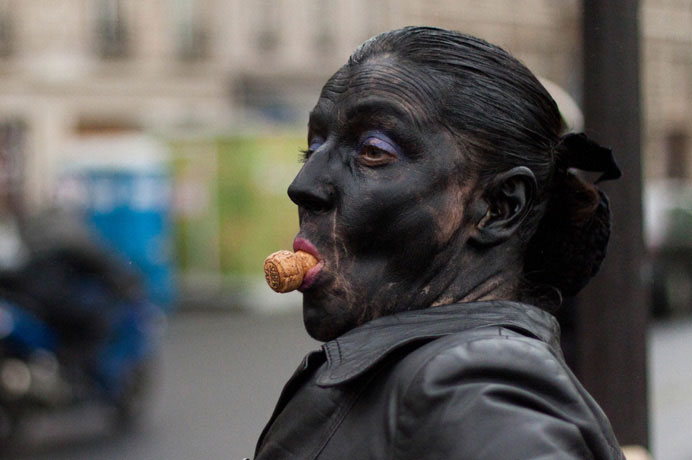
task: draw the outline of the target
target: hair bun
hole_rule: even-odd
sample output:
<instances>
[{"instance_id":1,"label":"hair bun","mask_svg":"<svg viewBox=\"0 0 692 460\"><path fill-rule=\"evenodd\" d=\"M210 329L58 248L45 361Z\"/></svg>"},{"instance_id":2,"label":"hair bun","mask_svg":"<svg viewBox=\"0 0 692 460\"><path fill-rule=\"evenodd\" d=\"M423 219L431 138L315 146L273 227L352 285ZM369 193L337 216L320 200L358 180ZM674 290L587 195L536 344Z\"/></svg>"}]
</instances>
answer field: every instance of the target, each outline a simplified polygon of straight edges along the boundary
<instances>
[{"instance_id":1,"label":"hair bun","mask_svg":"<svg viewBox=\"0 0 692 460\"><path fill-rule=\"evenodd\" d=\"M621 178L621 172L610 149L602 147L582 133L571 133L563 136L555 148L556 171L550 191L545 214L528 244L524 262L524 273L529 285L544 291L558 289L562 296L570 297L576 295L598 271L605 256L611 228L609 202L605 194L593 184L585 182L569 170L570 168L602 173L596 182Z\"/></svg>"},{"instance_id":2,"label":"hair bun","mask_svg":"<svg viewBox=\"0 0 692 460\"><path fill-rule=\"evenodd\" d=\"M556 184L545 214L527 249L525 260L525 277L535 286L546 288L557 288L563 296L570 297L576 295L598 271L605 256L611 228L609 203L605 194L595 186L584 182L571 172L567 172Z\"/></svg>"}]
</instances>

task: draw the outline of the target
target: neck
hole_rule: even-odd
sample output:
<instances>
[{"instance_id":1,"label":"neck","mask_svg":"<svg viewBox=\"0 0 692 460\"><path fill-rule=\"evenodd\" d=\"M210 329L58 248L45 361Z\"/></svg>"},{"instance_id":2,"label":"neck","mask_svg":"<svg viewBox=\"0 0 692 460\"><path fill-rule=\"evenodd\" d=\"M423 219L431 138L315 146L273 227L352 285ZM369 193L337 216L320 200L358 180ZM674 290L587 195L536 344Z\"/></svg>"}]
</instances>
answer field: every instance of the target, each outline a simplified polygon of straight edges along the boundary
<instances>
[{"instance_id":1,"label":"neck","mask_svg":"<svg viewBox=\"0 0 692 460\"><path fill-rule=\"evenodd\" d=\"M516 299L521 275L521 264L516 262L514 257L509 258L507 248L502 245L484 251L482 256L473 257L464 264L462 269L454 276L432 303L432 307L445 305L453 303L503 299Z\"/></svg>"}]
</instances>

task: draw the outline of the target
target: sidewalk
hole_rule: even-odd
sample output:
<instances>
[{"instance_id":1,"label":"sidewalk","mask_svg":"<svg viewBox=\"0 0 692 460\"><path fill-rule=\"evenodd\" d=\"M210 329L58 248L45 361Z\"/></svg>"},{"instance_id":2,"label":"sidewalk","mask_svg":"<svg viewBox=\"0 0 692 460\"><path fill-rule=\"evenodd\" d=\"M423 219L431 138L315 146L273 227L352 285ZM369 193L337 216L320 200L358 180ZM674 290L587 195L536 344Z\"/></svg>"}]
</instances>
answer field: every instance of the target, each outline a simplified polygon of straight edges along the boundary
<instances>
[{"instance_id":1,"label":"sidewalk","mask_svg":"<svg viewBox=\"0 0 692 460\"><path fill-rule=\"evenodd\" d=\"M656 460L692 460L692 319L666 323L655 323L650 328L648 350L650 426L652 451Z\"/></svg>"}]
</instances>

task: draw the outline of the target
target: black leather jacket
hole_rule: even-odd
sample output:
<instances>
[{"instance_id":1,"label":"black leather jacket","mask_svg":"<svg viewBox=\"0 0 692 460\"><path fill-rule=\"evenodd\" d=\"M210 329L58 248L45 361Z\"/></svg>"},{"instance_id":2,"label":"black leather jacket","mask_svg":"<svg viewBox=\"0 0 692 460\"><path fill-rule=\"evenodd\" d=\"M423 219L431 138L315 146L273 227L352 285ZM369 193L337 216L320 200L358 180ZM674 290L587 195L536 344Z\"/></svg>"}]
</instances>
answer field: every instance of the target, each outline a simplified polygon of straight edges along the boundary
<instances>
[{"instance_id":1,"label":"black leather jacket","mask_svg":"<svg viewBox=\"0 0 692 460\"><path fill-rule=\"evenodd\" d=\"M563 359L558 342L559 328L551 314L529 305L502 301L458 304L408 312L376 319L322 346L322 350L308 354L284 389L274 412L257 445L255 460L312 459L385 460L444 459L624 459L605 415L568 369Z\"/></svg>"}]
</instances>

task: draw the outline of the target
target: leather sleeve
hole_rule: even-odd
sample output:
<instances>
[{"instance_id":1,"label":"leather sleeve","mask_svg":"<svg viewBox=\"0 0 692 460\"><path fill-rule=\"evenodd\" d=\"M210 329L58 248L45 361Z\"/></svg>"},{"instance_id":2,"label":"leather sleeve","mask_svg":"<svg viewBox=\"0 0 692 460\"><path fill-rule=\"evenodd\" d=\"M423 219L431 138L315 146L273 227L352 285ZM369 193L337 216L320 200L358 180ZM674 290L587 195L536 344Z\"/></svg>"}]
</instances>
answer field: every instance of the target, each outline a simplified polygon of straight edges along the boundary
<instances>
[{"instance_id":1,"label":"leather sleeve","mask_svg":"<svg viewBox=\"0 0 692 460\"><path fill-rule=\"evenodd\" d=\"M399 397L393 441L393 460L420 459L517 459L581 459L622 458L618 447L609 445L599 434L599 428L572 382L573 377L543 343L526 337L505 337L496 333L495 337L472 340L443 349L426 361L421 362Z\"/></svg>"}]
</instances>

